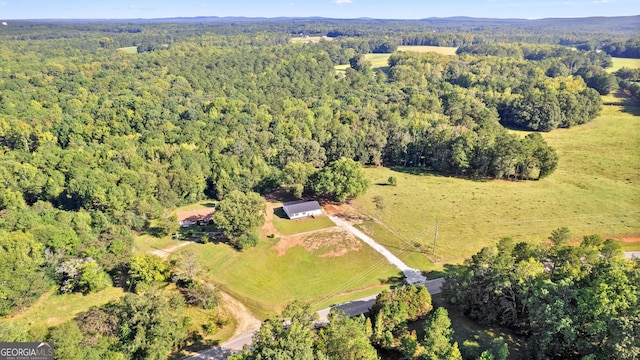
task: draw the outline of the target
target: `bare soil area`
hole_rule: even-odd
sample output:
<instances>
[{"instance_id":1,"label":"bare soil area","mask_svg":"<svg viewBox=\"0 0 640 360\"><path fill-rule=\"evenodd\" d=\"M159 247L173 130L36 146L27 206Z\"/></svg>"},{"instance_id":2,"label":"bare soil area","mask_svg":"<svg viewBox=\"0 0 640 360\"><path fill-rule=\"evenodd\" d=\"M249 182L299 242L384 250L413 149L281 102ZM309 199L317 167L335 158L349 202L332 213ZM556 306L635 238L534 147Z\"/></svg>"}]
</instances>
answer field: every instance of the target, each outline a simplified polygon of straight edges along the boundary
<instances>
[{"instance_id":1,"label":"bare soil area","mask_svg":"<svg viewBox=\"0 0 640 360\"><path fill-rule=\"evenodd\" d=\"M245 332L257 330L260 326L262 322L254 316L248 308L225 292L220 291L219 293L225 309L231 317L237 320L237 326L231 338L233 338L240 334Z\"/></svg>"},{"instance_id":2,"label":"bare soil area","mask_svg":"<svg viewBox=\"0 0 640 360\"><path fill-rule=\"evenodd\" d=\"M302 246L306 251L316 254L320 257L337 257L342 256L352 251L357 251L361 249L362 243L351 234L342 228L334 227L335 228L324 229L302 234L282 237L280 241L275 245L272 248L278 251L279 256L284 256L288 250L296 246Z\"/></svg>"},{"instance_id":3,"label":"bare soil area","mask_svg":"<svg viewBox=\"0 0 640 360\"><path fill-rule=\"evenodd\" d=\"M322 206L324 210L329 216L333 216L337 215L346 220L352 224L358 224L363 221L370 220L368 216L362 214L352 207L349 203L339 204L333 204L329 203L327 204L323 204Z\"/></svg>"},{"instance_id":4,"label":"bare soil area","mask_svg":"<svg viewBox=\"0 0 640 360\"><path fill-rule=\"evenodd\" d=\"M640 236L625 236L627 237L623 237L616 239L619 241L625 243L631 243L640 242Z\"/></svg>"}]
</instances>

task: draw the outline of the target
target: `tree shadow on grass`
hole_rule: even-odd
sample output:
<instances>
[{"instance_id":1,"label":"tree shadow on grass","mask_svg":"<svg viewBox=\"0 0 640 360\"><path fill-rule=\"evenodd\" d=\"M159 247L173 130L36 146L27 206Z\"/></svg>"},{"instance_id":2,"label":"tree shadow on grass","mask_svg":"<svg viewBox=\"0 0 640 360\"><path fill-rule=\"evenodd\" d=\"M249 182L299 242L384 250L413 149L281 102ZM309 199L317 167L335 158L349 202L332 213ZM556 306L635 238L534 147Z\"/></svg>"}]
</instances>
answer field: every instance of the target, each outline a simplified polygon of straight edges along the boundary
<instances>
[{"instance_id":1,"label":"tree shadow on grass","mask_svg":"<svg viewBox=\"0 0 640 360\"><path fill-rule=\"evenodd\" d=\"M640 116L640 102L636 101L632 99L627 99L622 103L622 107L621 111L630 114L634 116Z\"/></svg>"},{"instance_id":2,"label":"tree shadow on grass","mask_svg":"<svg viewBox=\"0 0 640 360\"><path fill-rule=\"evenodd\" d=\"M379 279L380 283L386 285L392 285L392 288L405 285L404 284L404 276L401 272L399 274L395 276L391 276L386 279Z\"/></svg>"},{"instance_id":3,"label":"tree shadow on grass","mask_svg":"<svg viewBox=\"0 0 640 360\"><path fill-rule=\"evenodd\" d=\"M164 231L161 227L156 227L158 226L154 227L151 227L146 231L144 233L154 237L157 238L161 238L165 236Z\"/></svg>"},{"instance_id":4,"label":"tree shadow on grass","mask_svg":"<svg viewBox=\"0 0 640 360\"><path fill-rule=\"evenodd\" d=\"M204 339L202 335L198 333L194 333L188 341L194 342L192 344L187 346L183 348L178 352L173 354L168 357L169 360L174 360L183 359L187 356L189 356L194 352L199 352L213 348L221 345L218 340L210 340ZM229 350L225 350L219 349L216 353L221 358L226 358L222 356L229 356L233 353Z\"/></svg>"},{"instance_id":5,"label":"tree shadow on grass","mask_svg":"<svg viewBox=\"0 0 640 360\"><path fill-rule=\"evenodd\" d=\"M275 202L286 202L295 200L299 200L297 198L293 196L289 190L285 188L279 188L274 191L270 193L265 195L265 198L270 201Z\"/></svg>"},{"instance_id":6,"label":"tree shadow on grass","mask_svg":"<svg viewBox=\"0 0 640 360\"><path fill-rule=\"evenodd\" d=\"M395 172L412 175L419 176L431 177L446 178L455 178L477 182L487 182L495 179L491 178L474 176L458 175L446 173L439 173L432 170L428 168L422 167L391 167L390 169ZM375 185L382 185L381 183Z\"/></svg>"},{"instance_id":7,"label":"tree shadow on grass","mask_svg":"<svg viewBox=\"0 0 640 360\"><path fill-rule=\"evenodd\" d=\"M628 96L628 95L621 91L616 91L612 96L617 99L622 99L621 101L611 102L604 102L603 105L621 106L621 111L635 116L640 116L640 102L633 99Z\"/></svg>"}]
</instances>

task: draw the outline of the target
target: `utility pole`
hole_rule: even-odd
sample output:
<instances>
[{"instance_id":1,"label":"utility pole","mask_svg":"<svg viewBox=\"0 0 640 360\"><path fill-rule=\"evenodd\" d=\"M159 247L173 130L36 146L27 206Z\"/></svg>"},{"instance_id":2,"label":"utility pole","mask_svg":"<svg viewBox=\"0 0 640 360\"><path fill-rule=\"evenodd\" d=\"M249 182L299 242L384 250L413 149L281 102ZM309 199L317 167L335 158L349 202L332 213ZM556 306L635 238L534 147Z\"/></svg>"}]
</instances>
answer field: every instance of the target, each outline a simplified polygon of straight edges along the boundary
<instances>
[{"instance_id":1,"label":"utility pole","mask_svg":"<svg viewBox=\"0 0 640 360\"><path fill-rule=\"evenodd\" d=\"M435 230L434 239L433 254L435 257L436 245L438 234L438 221L436 218Z\"/></svg>"}]
</instances>

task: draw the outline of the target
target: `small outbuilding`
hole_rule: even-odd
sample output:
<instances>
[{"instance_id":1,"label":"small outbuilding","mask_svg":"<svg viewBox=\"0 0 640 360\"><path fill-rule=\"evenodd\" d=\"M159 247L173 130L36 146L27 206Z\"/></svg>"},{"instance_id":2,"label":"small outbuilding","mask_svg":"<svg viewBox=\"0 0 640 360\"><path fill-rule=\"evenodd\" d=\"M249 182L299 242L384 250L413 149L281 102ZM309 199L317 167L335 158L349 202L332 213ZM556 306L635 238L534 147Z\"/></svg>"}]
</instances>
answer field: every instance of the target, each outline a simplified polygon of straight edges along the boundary
<instances>
[{"instance_id":1,"label":"small outbuilding","mask_svg":"<svg viewBox=\"0 0 640 360\"><path fill-rule=\"evenodd\" d=\"M322 209L317 201L297 201L293 202L283 203L283 209L285 213L289 218L289 219L293 219L311 216L320 215L322 214Z\"/></svg>"}]
</instances>

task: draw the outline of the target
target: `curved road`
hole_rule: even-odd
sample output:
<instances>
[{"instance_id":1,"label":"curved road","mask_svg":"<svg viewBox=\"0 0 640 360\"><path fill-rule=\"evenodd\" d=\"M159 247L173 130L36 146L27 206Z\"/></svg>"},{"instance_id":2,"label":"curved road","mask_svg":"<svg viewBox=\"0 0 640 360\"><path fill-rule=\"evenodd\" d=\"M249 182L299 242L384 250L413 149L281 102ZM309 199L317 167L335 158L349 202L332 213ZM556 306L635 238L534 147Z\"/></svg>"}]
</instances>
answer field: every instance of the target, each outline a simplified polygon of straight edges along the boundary
<instances>
[{"instance_id":1,"label":"curved road","mask_svg":"<svg viewBox=\"0 0 640 360\"><path fill-rule=\"evenodd\" d=\"M230 355L240 352L244 346L251 343L255 331L249 331L241 334L229 341L217 347L207 350L186 358L184 359L196 359L219 360L227 359ZM374 303L377 295L372 295L343 304L321 310L317 312L319 316L319 323L325 323L327 320L327 316L332 308L336 308L344 311L351 316L356 316L367 312ZM440 294L444 278L438 278L436 279L423 281L431 295ZM625 252L624 256L629 259L640 259L640 252ZM337 224L341 226L345 223L340 219Z\"/></svg>"},{"instance_id":2,"label":"curved road","mask_svg":"<svg viewBox=\"0 0 640 360\"><path fill-rule=\"evenodd\" d=\"M233 339L221 345L216 347L185 358L186 359L193 359L223 360L233 354L241 351L245 345L250 345L255 331L249 331L239 335ZM372 295L343 304L323 309L317 312L319 316L318 324L327 323L327 317L331 309L334 308L342 310L351 316L356 316L368 312L370 308L375 302L377 295ZM432 295L440 293L444 278L438 278L431 280L425 281L424 284Z\"/></svg>"}]
</instances>

